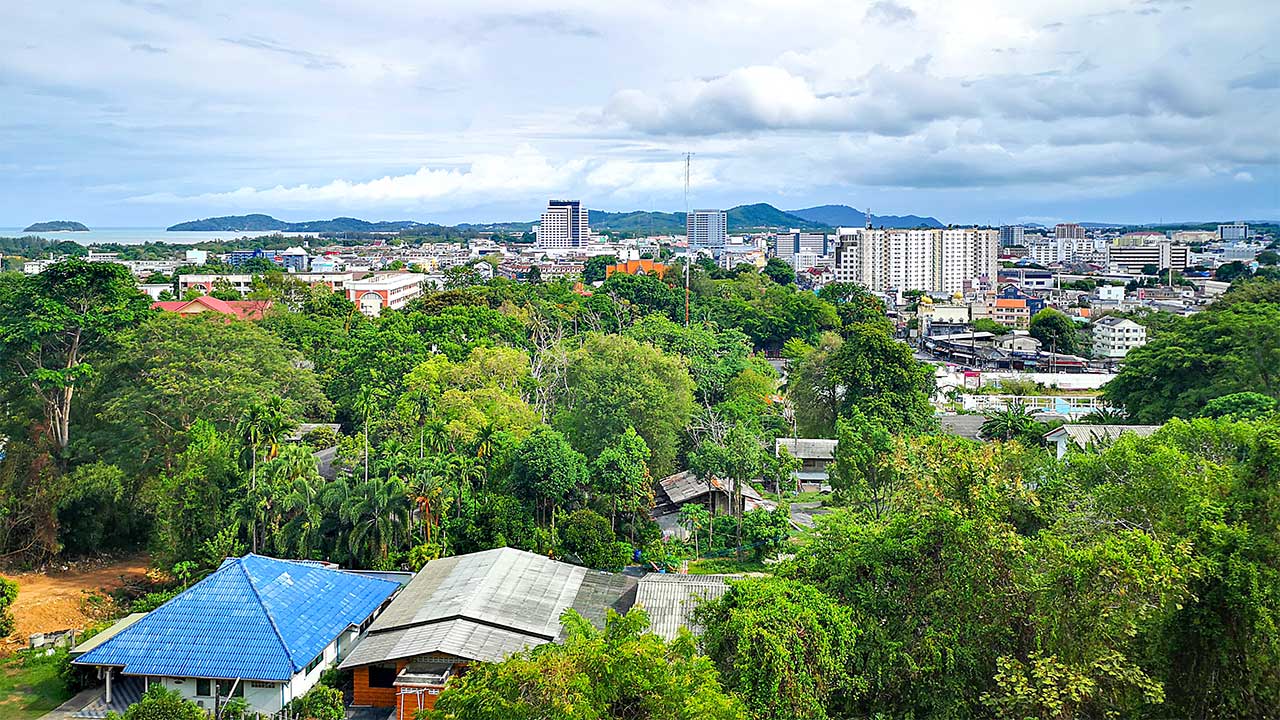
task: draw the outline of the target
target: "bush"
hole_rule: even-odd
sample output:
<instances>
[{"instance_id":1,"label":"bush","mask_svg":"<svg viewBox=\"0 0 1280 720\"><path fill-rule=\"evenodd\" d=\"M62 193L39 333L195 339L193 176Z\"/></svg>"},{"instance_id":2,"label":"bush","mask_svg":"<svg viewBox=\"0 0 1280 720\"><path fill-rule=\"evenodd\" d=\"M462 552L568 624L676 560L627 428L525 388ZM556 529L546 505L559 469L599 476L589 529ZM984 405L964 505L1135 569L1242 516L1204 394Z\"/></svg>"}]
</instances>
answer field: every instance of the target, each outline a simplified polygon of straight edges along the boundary
<instances>
[{"instance_id":1,"label":"bush","mask_svg":"<svg viewBox=\"0 0 1280 720\"><path fill-rule=\"evenodd\" d=\"M10 609L18 595L18 586L16 582L0 577L0 637L6 637L13 633L15 622Z\"/></svg>"},{"instance_id":2,"label":"bush","mask_svg":"<svg viewBox=\"0 0 1280 720\"><path fill-rule=\"evenodd\" d=\"M290 715L298 720L342 720L345 716L342 692L338 689L324 684L318 684L301 697L294 700L289 707Z\"/></svg>"},{"instance_id":3,"label":"bush","mask_svg":"<svg viewBox=\"0 0 1280 720\"><path fill-rule=\"evenodd\" d=\"M113 712L107 714L108 720L207 720L208 716L205 710L185 699L177 692L168 690L159 685L154 685L144 694L139 702L129 707L122 716Z\"/></svg>"},{"instance_id":4,"label":"bush","mask_svg":"<svg viewBox=\"0 0 1280 720\"><path fill-rule=\"evenodd\" d=\"M743 515L743 532L744 542L750 546L756 559L776 556L786 545L790 532L790 523L789 510L780 507L773 511L762 509L751 510Z\"/></svg>"},{"instance_id":5,"label":"bush","mask_svg":"<svg viewBox=\"0 0 1280 720\"><path fill-rule=\"evenodd\" d=\"M329 426L323 425L308 432L302 437L302 441L311 448L318 450L330 448L339 444L339 433Z\"/></svg>"},{"instance_id":6,"label":"bush","mask_svg":"<svg viewBox=\"0 0 1280 720\"><path fill-rule=\"evenodd\" d=\"M580 564L597 569L619 569L627 565L631 555L630 545L616 540L608 520L599 514L589 509L581 509L571 514L566 520L560 530L562 550L568 555L575 556Z\"/></svg>"}]
</instances>

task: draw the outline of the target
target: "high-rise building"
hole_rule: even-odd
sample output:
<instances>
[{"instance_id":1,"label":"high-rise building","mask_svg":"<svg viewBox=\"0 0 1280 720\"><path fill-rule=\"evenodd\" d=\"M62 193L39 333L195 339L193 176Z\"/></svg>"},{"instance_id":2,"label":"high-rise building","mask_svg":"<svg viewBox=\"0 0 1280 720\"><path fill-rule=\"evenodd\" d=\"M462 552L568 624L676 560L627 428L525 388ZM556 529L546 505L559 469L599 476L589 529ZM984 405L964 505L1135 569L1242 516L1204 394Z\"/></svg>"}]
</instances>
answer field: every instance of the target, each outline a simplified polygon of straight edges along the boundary
<instances>
[{"instance_id":1,"label":"high-rise building","mask_svg":"<svg viewBox=\"0 0 1280 720\"><path fill-rule=\"evenodd\" d=\"M774 256L787 262L798 270L805 269L813 266L811 259L815 257L821 258L829 255L832 250L830 236L822 233L806 232L796 229L791 229L789 233L778 232L773 239L774 244L773 251ZM799 259L802 255L806 258L803 262Z\"/></svg>"},{"instance_id":2,"label":"high-rise building","mask_svg":"<svg viewBox=\"0 0 1280 720\"><path fill-rule=\"evenodd\" d=\"M962 292L993 286L997 279L999 231L970 228L939 230L917 229L861 229L839 228L834 271L836 282L854 282L876 291L887 289Z\"/></svg>"},{"instance_id":3,"label":"high-rise building","mask_svg":"<svg viewBox=\"0 0 1280 720\"><path fill-rule=\"evenodd\" d=\"M540 249L569 249L585 247L589 242L590 234L587 209L577 200L551 200L541 217L541 221L536 231L536 246Z\"/></svg>"},{"instance_id":4,"label":"high-rise building","mask_svg":"<svg viewBox=\"0 0 1280 720\"><path fill-rule=\"evenodd\" d=\"M1025 228L1020 225L1006 225L999 228L999 247L1023 246L1025 241Z\"/></svg>"},{"instance_id":5,"label":"high-rise building","mask_svg":"<svg viewBox=\"0 0 1280 720\"><path fill-rule=\"evenodd\" d=\"M1055 226L1055 238L1070 239L1082 239L1086 237L1086 233L1084 228L1078 224L1074 223L1060 223Z\"/></svg>"},{"instance_id":6,"label":"high-rise building","mask_svg":"<svg viewBox=\"0 0 1280 720\"><path fill-rule=\"evenodd\" d=\"M688 215L686 221L686 235L690 252L709 251L714 256L718 257L725 247L727 240L727 215L724 210L692 210Z\"/></svg>"},{"instance_id":7,"label":"high-rise building","mask_svg":"<svg viewBox=\"0 0 1280 720\"><path fill-rule=\"evenodd\" d=\"M1248 239L1249 233L1248 225L1238 220L1237 222L1218 226L1218 238L1223 241L1244 241Z\"/></svg>"}]
</instances>

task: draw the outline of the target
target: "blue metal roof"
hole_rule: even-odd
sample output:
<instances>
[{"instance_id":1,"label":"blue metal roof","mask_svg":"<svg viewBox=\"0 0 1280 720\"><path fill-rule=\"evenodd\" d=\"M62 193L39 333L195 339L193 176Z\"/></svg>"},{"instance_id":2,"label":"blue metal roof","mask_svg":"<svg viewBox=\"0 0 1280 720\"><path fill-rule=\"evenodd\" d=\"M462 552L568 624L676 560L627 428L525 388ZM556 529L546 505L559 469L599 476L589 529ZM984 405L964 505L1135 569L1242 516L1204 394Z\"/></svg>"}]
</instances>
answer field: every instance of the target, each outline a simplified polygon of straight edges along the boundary
<instances>
[{"instance_id":1,"label":"blue metal roof","mask_svg":"<svg viewBox=\"0 0 1280 720\"><path fill-rule=\"evenodd\" d=\"M307 563L285 561L252 554L227 560L218 570L77 660L76 664L118 666L124 673L137 675L285 681L309 664L343 631L366 620L400 586L396 582L330 569Z\"/></svg>"}]
</instances>

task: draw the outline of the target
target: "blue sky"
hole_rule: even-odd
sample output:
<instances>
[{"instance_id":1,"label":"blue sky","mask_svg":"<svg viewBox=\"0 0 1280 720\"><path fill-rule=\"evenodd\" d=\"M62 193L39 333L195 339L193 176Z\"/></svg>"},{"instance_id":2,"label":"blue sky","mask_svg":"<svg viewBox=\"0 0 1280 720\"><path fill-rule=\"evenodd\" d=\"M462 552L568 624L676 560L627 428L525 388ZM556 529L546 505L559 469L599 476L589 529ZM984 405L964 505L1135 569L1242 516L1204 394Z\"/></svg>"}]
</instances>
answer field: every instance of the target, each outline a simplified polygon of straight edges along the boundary
<instances>
[{"instance_id":1,"label":"blue sky","mask_svg":"<svg viewBox=\"0 0 1280 720\"><path fill-rule=\"evenodd\" d=\"M214 215L266 212L290 221L337 216L446 222L534 219L548 197L582 198L592 209L683 209L683 152L693 152L692 203L703 208L767 201L785 209L838 202L884 214L931 214L947 222L1158 221L1280 217L1280 3L1080 0L1075 2L873 0L865 2L730 0L567 1L171 2L164 0L42 1L5 8L6 42L0 46L0 227L73 218L98 226L154 226Z\"/></svg>"}]
</instances>

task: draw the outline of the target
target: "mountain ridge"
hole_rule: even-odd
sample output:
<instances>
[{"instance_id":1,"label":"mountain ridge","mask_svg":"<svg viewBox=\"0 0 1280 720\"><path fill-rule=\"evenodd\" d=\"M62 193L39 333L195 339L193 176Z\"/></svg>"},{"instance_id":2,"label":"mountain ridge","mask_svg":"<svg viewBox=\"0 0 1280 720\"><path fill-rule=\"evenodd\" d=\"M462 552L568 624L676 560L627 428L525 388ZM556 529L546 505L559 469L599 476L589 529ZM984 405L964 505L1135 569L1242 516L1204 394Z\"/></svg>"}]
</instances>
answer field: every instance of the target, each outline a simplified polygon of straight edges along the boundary
<instances>
[{"instance_id":1,"label":"mountain ridge","mask_svg":"<svg viewBox=\"0 0 1280 720\"><path fill-rule=\"evenodd\" d=\"M813 207L785 211L790 214L831 227L863 227L866 223L866 216L865 212L846 205L822 205ZM890 215L879 216L872 214L872 224L877 227L896 228L916 228L920 227L937 228L945 227L943 223L931 216L906 215L902 216Z\"/></svg>"}]
</instances>

